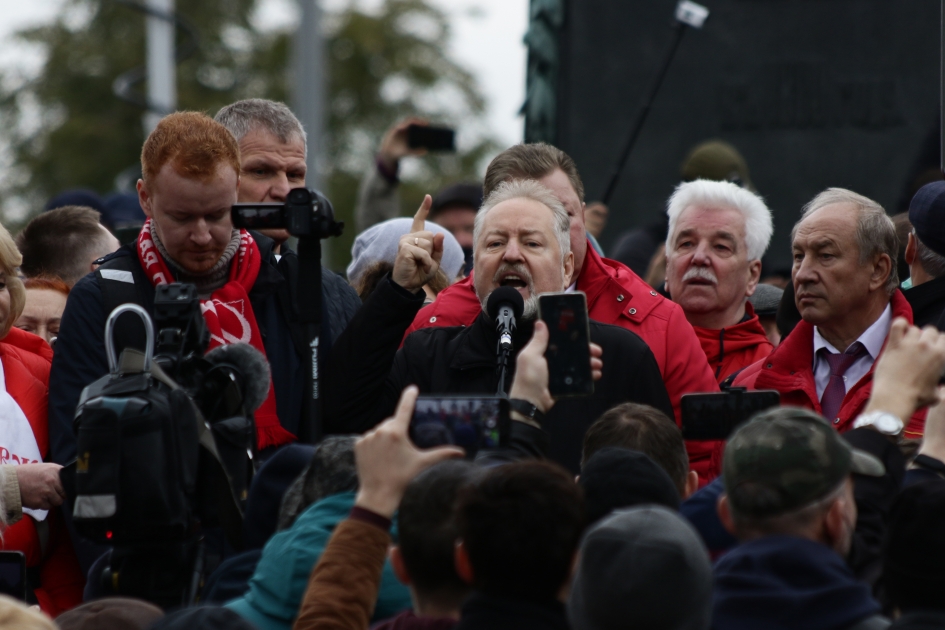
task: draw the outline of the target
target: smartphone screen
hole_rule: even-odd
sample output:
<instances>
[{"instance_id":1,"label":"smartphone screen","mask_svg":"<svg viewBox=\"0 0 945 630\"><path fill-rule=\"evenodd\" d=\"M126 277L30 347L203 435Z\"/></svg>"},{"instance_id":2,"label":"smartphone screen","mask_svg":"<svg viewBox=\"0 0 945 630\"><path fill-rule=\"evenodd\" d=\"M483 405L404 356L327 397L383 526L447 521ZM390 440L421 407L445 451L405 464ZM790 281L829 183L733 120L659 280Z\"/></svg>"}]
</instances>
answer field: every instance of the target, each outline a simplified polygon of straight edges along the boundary
<instances>
[{"instance_id":1,"label":"smartphone screen","mask_svg":"<svg viewBox=\"0 0 945 630\"><path fill-rule=\"evenodd\" d=\"M585 293L576 291L565 293L552 293L539 296L539 309L541 319L547 324L549 331L549 341L545 356L548 362L549 376L549 390L554 398L592 395L594 390L590 366L589 323Z\"/></svg>"},{"instance_id":2,"label":"smartphone screen","mask_svg":"<svg viewBox=\"0 0 945 630\"><path fill-rule=\"evenodd\" d=\"M420 396L417 401L410 427L410 436L415 445L420 448L431 448L436 446L451 445L459 446L465 450L467 457L472 458L480 449L499 447L504 441L505 432L503 419L508 417L507 413L503 414L502 407L505 401L495 396Z\"/></svg>"},{"instance_id":3,"label":"smartphone screen","mask_svg":"<svg viewBox=\"0 0 945 630\"><path fill-rule=\"evenodd\" d=\"M410 125L407 130L407 138L409 147L414 148L424 148L435 151L455 151L455 132L452 128L427 126L421 125Z\"/></svg>"},{"instance_id":4,"label":"smartphone screen","mask_svg":"<svg viewBox=\"0 0 945 630\"><path fill-rule=\"evenodd\" d=\"M25 557L23 553L18 551L0 551L0 593L10 596L22 601L26 602L26 580Z\"/></svg>"},{"instance_id":5,"label":"smartphone screen","mask_svg":"<svg viewBox=\"0 0 945 630\"><path fill-rule=\"evenodd\" d=\"M683 438L689 440L726 440L738 427L760 411L780 405L780 394L773 390L749 391L734 389L718 393L688 394L681 397L681 415Z\"/></svg>"}]
</instances>

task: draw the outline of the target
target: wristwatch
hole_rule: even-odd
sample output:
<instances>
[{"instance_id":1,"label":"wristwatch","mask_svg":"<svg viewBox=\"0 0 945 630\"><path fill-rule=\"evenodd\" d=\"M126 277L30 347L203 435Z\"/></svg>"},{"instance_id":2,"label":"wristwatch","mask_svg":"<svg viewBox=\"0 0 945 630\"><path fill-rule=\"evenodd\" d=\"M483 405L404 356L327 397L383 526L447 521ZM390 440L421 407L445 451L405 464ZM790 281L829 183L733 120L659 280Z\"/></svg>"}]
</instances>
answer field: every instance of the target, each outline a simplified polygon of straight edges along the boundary
<instances>
[{"instance_id":1,"label":"wristwatch","mask_svg":"<svg viewBox=\"0 0 945 630\"><path fill-rule=\"evenodd\" d=\"M509 409L520 414L529 420L542 426L545 417L543 412L530 402L522 399L509 399Z\"/></svg>"},{"instance_id":2,"label":"wristwatch","mask_svg":"<svg viewBox=\"0 0 945 630\"><path fill-rule=\"evenodd\" d=\"M874 411L859 415L853 423L853 429L870 426L881 434L892 436L898 435L903 431L904 425L901 419L895 415L891 413L883 411Z\"/></svg>"}]
</instances>

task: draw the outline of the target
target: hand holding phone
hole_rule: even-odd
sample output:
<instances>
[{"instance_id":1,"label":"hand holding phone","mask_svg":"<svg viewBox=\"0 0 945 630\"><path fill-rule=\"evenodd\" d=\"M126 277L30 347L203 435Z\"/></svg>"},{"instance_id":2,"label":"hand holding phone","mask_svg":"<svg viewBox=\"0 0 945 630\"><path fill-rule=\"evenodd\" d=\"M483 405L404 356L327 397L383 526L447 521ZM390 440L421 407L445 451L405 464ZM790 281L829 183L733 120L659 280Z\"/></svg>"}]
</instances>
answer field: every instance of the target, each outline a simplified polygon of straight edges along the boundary
<instances>
[{"instance_id":1,"label":"hand holding phone","mask_svg":"<svg viewBox=\"0 0 945 630\"><path fill-rule=\"evenodd\" d=\"M594 393L593 376L591 366L591 355L589 325L585 293L578 291L572 292L550 293L539 296L539 311L541 320L547 325L549 336L548 346L545 355L548 362L549 380L548 388L553 398L588 396Z\"/></svg>"},{"instance_id":2,"label":"hand holding phone","mask_svg":"<svg viewBox=\"0 0 945 630\"><path fill-rule=\"evenodd\" d=\"M432 151L455 151L455 132L452 128L412 124L407 129L407 138L408 146L412 149L426 149Z\"/></svg>"}]
</instances>

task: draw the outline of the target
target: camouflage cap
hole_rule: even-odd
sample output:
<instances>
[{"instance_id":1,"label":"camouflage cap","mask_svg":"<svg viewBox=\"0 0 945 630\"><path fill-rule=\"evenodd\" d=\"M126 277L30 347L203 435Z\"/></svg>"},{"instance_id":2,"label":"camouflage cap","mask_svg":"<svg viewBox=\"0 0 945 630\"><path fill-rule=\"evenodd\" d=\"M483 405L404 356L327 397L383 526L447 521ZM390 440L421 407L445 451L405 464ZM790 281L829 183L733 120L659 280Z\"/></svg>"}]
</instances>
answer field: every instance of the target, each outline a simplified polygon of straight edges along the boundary
<instances>
[{"instance_id":1,"label":"camouflage cap","mask_svg":"<svg viewBox=\"0 0 945 630\"><path fill-rule=\"evenodd\" d=\"M852 472L872 476L882 476L885 472L883 464L874 456L853 448L817 413L799 408L781 407L763 412L737 430L726 444L723 466L725 490L733 510L742 515L759 518L777 516L803 507L826 497Z\"/></svg>"}]
</instances>

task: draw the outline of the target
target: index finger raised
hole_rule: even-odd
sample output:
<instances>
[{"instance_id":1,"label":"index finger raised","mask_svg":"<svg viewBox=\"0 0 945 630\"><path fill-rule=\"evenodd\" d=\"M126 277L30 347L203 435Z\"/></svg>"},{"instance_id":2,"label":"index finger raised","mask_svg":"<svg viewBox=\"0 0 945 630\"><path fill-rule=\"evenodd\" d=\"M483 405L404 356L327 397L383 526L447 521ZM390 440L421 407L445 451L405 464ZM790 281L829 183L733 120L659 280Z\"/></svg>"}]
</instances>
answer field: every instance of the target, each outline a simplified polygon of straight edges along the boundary
<instances>
[{"instance_id":1,"label":"index finger raised","mask_svg":"<svg viewBox=\"0 0 945 630\"><path fill-rule=\"evenodd\" d=\"M424 198L418 210L414 216L411 228L411 232L417 232L425 230L425 222L432 205L432 198L428 193Z\"/></svg>"}]
</instances>

